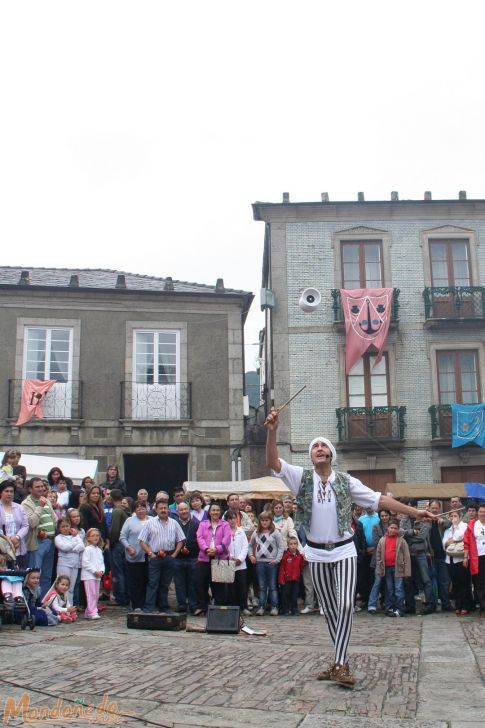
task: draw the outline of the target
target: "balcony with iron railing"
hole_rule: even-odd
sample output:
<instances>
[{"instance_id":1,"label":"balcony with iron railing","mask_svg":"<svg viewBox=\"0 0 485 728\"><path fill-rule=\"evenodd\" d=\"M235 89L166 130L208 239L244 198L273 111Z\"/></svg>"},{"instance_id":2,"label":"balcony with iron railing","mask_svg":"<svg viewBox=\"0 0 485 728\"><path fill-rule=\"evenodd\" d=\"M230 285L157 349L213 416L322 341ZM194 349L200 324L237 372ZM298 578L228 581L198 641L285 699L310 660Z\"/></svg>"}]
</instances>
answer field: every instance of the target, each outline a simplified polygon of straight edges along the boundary
<instances>
[{"instance_id":1,"label":"balcony with iron railing","mask_svg":"<svg viewBox=\"0 0 485 728\"><path fill-rule=\"evenodd\" d=\"M42 422L49 423L64 421L81 420L83 416L83 382L79 380L72 380L64 382L56 382L41 401L42 413L42 419L35 417L27 425L34 425ZM8 379L8 419L17 419L20 409L24 379Z\"/></svg>"},{"instance_id":2,"label":"balcony with iron railing","mask_svg":"<svg viewBox=\"0 0 485 728\"><path fill-rule=\"evenodd\" d=\"M332 305L334 323L337 328L343 328L344 324L344 314L342 306L340 289L331 289L331 295L333 300ZM400 289L396 288L393 288L390 328L394 328L397 326L399 318L399 301Z\"/></svg>"},{"instance_id":3,"label":"balcony with iron railing","mask_svg":"<svg viewBox=\"0 0 485 728\"><path fill-rule=\"evenodd\" d=\"M336 409L338 438L340 445L356 446L360 445L368 447L370 445L385 442L388 446L394 443L397 447L404 441L406 425L405 418L406 406L381 406L379 407L348 407Z\"/></svg>"},{"instance_id":4,"label":"balcony with iron railing","mask_svg":"<svg viewBox=\"0 0 485 728\"><path fill-rule=\"evenodd\" d=\"M190 420L192 416L192 386L190 382L175 382L168 384L149 384L124 381L120 383L120 419L141 422Z\"/></svg>"},{"instance_id":5,"label":"balcony with iron railing","mask_svg":"<svg viewBox=\"0 0 485 728\"><path fill-rule=\"evenodd\" d=\"M424 289L423 294L425 313L425 326L432 327L449 326L451 321L461 326L468 325L472 327L485 326L485 287L475 286L451 286L449 287L428 287Z\"/></svg>"},{"instance_id":6,"label":"balcony with iron railing","mask_svg":"<svg viewBox=\"0 0 485 728\"><path fill-rule=\"evenodd\" d=\"M437 405L433 405L428 408L431 420L431 437L433 441L442 442L445 444L449 445L452 435L452 413L450 404L441 404Z\"/></svg>"}]
</instances>

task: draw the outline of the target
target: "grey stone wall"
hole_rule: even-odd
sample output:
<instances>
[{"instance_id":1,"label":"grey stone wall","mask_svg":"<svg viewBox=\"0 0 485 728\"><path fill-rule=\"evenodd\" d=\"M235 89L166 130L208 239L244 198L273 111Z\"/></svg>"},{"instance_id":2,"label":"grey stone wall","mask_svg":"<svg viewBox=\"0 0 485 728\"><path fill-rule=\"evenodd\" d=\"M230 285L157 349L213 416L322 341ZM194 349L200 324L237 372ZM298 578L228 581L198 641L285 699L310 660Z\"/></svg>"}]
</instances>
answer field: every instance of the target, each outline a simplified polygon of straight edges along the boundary
<instances>
[{"instance_id":1,"label":"grey stone wall","mask_svg":"<svg viewBox=\"0 0 485 728\"><path fill-rule=\"evenodd\" d=\"M432 365L435 355L434 346L446 343L452 348L470 345L479 350L482 363L484 355L484 329L458 329L450 327L448 331L430 331L424 327L423 288L430 284L426 234L438 234L437 228L443 227L443 237L464 235L472 238L473 285L485 285L485 204L465 205L458 202L425 208L421 205L374 205L305 205L261 206L261 219L271 222L271 285L276 294L276 307L273 312L275 403L280 403L305 383L308 387L283 415L280 433L283 455L302 465L308 462L306 450L309 441L317 434L325 435L335 442L337 437L336 407L346 406L345 374L342 360L345 334L334 330L331 289L341 287L339 239L352 239L355 228L362 228L363 236L384 239L385 285L400 288L400 319L398 328L390 332L388 342L392 404L407 406L407 441L403 451L396 452L381 446L374 465L378 469L395 468L398 480L421 482L440 481L442 465L485 464L484 452L478 449L463 454L453 450L441 451L430 447L431 425L428 407L436 402L436 378ZM315 287L322 292L322 305L310 315L302 312L298 304L301 293L306 287ZM340 455L340 466L366 470L370 462L366 453L348 451ZM482 396L485 389L485 369L481 366Z\"/></svg>"}]
</instances>

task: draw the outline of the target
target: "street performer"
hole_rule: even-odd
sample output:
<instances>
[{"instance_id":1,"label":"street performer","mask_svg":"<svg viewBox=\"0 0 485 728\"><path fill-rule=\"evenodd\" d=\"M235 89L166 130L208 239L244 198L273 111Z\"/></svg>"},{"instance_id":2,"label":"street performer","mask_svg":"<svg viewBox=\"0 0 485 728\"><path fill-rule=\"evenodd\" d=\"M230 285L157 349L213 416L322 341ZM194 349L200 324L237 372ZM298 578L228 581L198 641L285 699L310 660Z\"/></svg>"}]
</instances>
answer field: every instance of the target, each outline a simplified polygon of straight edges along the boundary
<instances>
[{"instance_id":1,"label":"street performer","mask_svg":"<svg viewBox=\"0 0 485 728\"><path fill-rule=\"evenodd\" d=\"M351 475L333 470L336 460L336 452L332 443L324 437L317 437L309 444L309 456L313 464L313 470L291 465L278 457L277 434L279 410L271 410L264 423L267 430L266 453L267 466L271 468L275 476L281 477L296 497L297 509L295 516L295 528L303 527L306 533L307 543L304 550L305 558L309 563L312 579L319 603L325 614L328 629L335 651L335 662L317 675L318 680L332 680L345 687L352 688L355 682L348 665L347 654L352 628L356 582L356 554L351 527L351 503L376 511L386 509L407 515L419 520L436 518L429 512L403 504L391 497L372 490Z\"/></svg>"}]
</instances>

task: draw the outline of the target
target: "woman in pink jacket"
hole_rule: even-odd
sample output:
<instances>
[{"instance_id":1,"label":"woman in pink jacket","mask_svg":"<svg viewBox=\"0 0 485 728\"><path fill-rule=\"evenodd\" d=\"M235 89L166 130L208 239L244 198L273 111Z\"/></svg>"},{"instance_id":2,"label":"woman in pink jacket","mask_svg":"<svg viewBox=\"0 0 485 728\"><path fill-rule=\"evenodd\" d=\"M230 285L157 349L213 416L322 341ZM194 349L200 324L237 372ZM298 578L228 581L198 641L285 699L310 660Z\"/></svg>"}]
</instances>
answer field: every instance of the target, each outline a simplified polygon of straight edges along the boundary
<instances>
[{"instance_id":1,"label":"woman in pink jacket","mask_svg":"<svg viewBox=\"0 0 485 728\"><path fill-rule=\"evenodd\" d=\"M197 616L203 614L207 611L208 599L208 590L209 584L215 604L223 605L225 601L225 585L211 581L211 559L229 559L229 547L231 540L231 530L229 524L221 519L221 507L216 503L211 503L208 512L208 519L201 522L197 531L197 537L199 552L196 574L196 582L198 597L198 607L193 614Z\"/></svg>"}]
</instances>

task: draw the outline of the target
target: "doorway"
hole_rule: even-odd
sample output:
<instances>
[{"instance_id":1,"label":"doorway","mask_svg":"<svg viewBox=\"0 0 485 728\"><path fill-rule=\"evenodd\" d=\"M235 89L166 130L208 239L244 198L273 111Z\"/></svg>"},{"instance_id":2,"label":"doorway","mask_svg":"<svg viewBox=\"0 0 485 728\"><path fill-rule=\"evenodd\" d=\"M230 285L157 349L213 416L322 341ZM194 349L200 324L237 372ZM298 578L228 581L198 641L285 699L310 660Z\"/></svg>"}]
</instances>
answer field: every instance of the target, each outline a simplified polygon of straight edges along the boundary
<instances>
[{"instance_id":1,"label":"doorway","mask_svg":"<svg viewBox=\"0 0 485 728\"><path fill-rule=\"evenodd\" d=\"M139 489L144 488L148 491L150 503L154 500L156 493L161 490L167 491L171 499L174 487L182 485L188 478L188 454L179 455L143 454L124 454L124 474L128 495L135 498Z\"/></svg>"}]
</instances>

